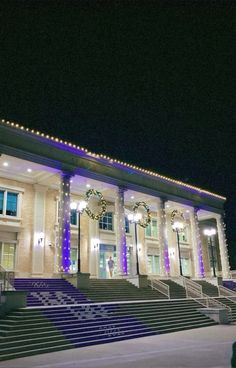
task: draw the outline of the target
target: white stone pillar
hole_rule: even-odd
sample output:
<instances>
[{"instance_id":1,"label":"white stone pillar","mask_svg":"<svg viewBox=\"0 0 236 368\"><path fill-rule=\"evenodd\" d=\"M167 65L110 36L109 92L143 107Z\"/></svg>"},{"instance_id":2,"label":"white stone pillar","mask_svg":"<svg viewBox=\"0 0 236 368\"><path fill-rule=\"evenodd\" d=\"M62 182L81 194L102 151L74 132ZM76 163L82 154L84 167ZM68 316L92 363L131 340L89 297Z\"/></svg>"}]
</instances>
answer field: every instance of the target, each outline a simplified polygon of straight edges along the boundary
<instances>
[{"instance_id":1,"label":"white stone pillar","mask_svg":"<svg viewBox=\"0 0 236 368\"><path fill-rule=\"evenodd\" d=\"M100 242L99 238L99 234L98 221L89 218L89 272L92 278L99 278L99 250L100 252L99 246Z\"/></svg>"},{"instance_id":2,"label":"white stone pillar","mask_svg":"<svg viewBox=\"0 0 236 368\"><path fill-rule=\"evenodd\" d=\"M157 204L158 220L158 236L160 251L160 270L161 276L168 276L170 273L170 265L168 249L168 245L167 230L166 226L167 226L166 220L165 207L165 201L161 197Z\"/></svg>"},{"instance_id":3,"label":"white stone pillar","mask_svg":"<svg viewBox=\"0 0 236 368\"><path fill-rule=\"evenodd\" d=\"M58 256L61 259L58 259L59 271L64 272L69 272L70 266L70 241L71 236L70 231L70 182L72 175L69 173L63 172L61 175L60 199L59 204L59 249Z\"/></svg>"},{"instance_id":4,"label":"white stone pillar","mask_svg":"<svg viewBox=\"0 0 236 368\"><path fill-rule=\"evenodd\" d=\"M199 224L197 212L198 212L198 208L196 207L191 210L190 212L190 220L191 230L192 246L194 262L195 277L200 278L204 277L205 276L202 252L202 244L200 234Z\"/></svg>"},{"instance_id":5,"label":"white stone pillar","mask_svg":"<svg viewBox=\"0 0 236 368\"><path fill-rule=\"evenodd\" d=\"M225 233L225 225L223 219L221 215L217 215L219 216L216 216L217 229L218 235L219 245L221 261L222 269L222 277L225 278L229 278L230 274L230 269L229 265L228 254L227 243Z\"/></svg>"},{"instance_id":6,"label":"white stone pillar","mask_svg":"<svg viewBox=\"0 0 236 368\"><path fill-rule=\"evenodd\" d=\"M118 274L125 275L127 275L127 247L126 242L125 221L124 199L124 194L125 190L122 186L117 188L117 193L115 203L116 226L116 242L117 250Z\"/></svg>"},{"instance_id":7,"label":"white stone pillar","mask_svg":"<svg viewBox=\"0 0 236 368\"><path fill-rule=\"evenodd\" d=\"M46 195L47 187L41 185L35 184L34 187L35 191L34 200L34 233L32 249L32 275L36 277L37 276L42 276L44 271L44 257L45 249L44 251L45 241L45 215Z\"/></svg>"}]
</instances>

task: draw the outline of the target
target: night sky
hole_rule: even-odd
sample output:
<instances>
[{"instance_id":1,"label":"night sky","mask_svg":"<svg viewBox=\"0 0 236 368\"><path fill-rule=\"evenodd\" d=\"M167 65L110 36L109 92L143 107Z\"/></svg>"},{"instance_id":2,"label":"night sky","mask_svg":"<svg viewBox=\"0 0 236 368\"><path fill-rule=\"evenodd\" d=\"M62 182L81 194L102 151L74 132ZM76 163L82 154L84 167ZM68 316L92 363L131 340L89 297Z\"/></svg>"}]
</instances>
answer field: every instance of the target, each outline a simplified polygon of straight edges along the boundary
<instances>
[{"instance_id":1,"label":"night sky","mask_svg":"<svg viewBox=\"0 0 236 368\"><path fill-rule=\"evenodd\" d=\"M184 181L227 196L226 213L227 233L232 267L236 270L236 128L235 91L236 71L235 67L236 9L233 1L114 1L15 1L7 0L0 3L0 118L9 119L72 141L99 153L103 153Z\"/></svg>"}]
</instances>

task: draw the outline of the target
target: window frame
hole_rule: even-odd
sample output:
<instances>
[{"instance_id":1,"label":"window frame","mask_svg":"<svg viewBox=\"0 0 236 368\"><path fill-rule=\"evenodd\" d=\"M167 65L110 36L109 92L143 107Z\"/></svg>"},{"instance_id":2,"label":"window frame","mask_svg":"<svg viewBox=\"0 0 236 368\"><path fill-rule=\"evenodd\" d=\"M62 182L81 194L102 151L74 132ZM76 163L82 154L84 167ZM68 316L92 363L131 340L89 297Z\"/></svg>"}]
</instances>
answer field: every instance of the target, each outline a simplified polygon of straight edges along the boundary
<instances>
[{"instance_id":1,"label":"window frame","mask_svg":"<svg viewBox=\"0 0 236 368\"><path fill-rule=\"evenodd\" d=\"M3 267L3 258L4 254L3 252L6 244L14 246L14 251L13 268L11 269L6 269L6 271L13 272L15 272L16 267L17 253L17 241L12 240L10 241L0 241L0 263Z\"/></svg>"},{"instance_id":2,"label":"window frame","mask_svg":"<svg viewBox=\"0 0 236 368\"><path fill-rule=\"evenodd\" d=\"M115 232L114 231L114 213L111 211L107 211L104 215L99 221L98 224L100 232L101 231ZM103 218L106 217L107 214L111 214L112 222L112 228L110 229L107 228L107 229L104 228L99 225L103 223ZM109 225L108 221L107 224L108 225Z\"/></svg>"},{"instance_id":3,"label":"window frame","mask_svg":"<svg viewBox=\"0 0 236 368\"><path fill-rule=\"evenodd\" d=\"M20 218L21 210L22 192L24 192L24 190L13 187L6 187L0 186L0 191L3 192L3 210L1 215L0 213L0 218L18 219ZM16 215L10 215L6 214L7 210L7 199L8 193L12 193L17 195L17 199L16 206L17 206L16 211Z\"/></svg>"},{"instance_id":4,"label":"window frame","mask_svg":"<svg viewBox=\"0 0 236 368\"><path fill-rule=\"evenodd\" d=\"M153 239L158 240L158 221L157 217L151 217L151 220L149 224L145 229L145 238ZM153 229L153 221L157 222L156 223L156 231L157 235L155 237L153 233L154 232ZM147 232L146 234L148 227L149 229L149 225L151 229L151 235L147 235Z\"/></svg>"}]
</instances>

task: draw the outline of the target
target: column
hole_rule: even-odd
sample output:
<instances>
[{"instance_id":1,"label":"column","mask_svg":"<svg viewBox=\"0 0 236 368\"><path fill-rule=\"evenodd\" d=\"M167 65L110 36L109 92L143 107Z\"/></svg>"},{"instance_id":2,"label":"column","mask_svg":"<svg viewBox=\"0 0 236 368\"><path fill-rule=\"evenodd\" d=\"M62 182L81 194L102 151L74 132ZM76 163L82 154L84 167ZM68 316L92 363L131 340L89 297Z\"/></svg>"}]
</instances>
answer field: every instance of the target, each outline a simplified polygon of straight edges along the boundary
<instances>
[{"instance_id":1,"label":"column","mask_svg":"<svg viewBox=\"0 0 236 368\"><path fill-rule=\"evenodd\" d=\"M35 191L34 200L34 222L33 220L34 228L34 235L32 249L32 276L39 276L43 274L44 270L44 256L45 234L45 213L46 195L47 187L41 185L35 184L34 187Z\"/></svg>"},{"instance_id":2,"label":"column","mask_svg":"<svg viewBox=\"0 0 236 368\"><path fill-rule=\"evenodd\" d=\"M117 257L118 265L118 273L122 274L123 275L127 275L127 247L126 242L125 221L124 199L124 194L125 190L122 186L117 188L117 193L115 203L116 225L116 237L117 253L120 257Z\"/></svg>"},{"instance_id":3,"label":"column","mask_svg":"<svg viewBox=\"0 0 236 368\"><path fill-rule=\"evenodd\" d=\"M70 236L71 238L70 229L70 181L72 176L71 173L63 172L61 175L60 199L59 204L59 248L58 257L61 257L58 259L59 271L62 272L69 272L70 266Z\"/></svg>"},{"instance_id":4,"label":"column","mask_svg":"<svg viewBox=\"0 0 236 368\"><path fill-rule=\"evenodd\" d=\"M99 254L100 256L99 247L100 242L99 237L99 232L98 221L89 218L89 267L89 271L92 278L99 278Z\"/></svg>"},{"instance_id":5,"label":"column","mask_svg":"<svg viewBox=\"0 0 236 368\"><path fill-rule=\"evenodd\" d=\"M225 233L225 225L223 219L221 215L217 215L219 216L216 216L217 229L218 235L219 245L221 261L222 269L222 277L225 278L229 278L230 274L230 269L229 265L228 254L227 243Z\"/></svg>"},{"instance_id":6,"label":"column","mask_svg":"<svg viewBox=\"0 0 236 368\"><path fill-rule=\"evenodd\" d=\"M194 262L195 276L196 277L201 278L205 276L204 271L204 267L202 253L202 244L200 234L199 226L198 217L197 213L199 209L195 206L194 208L190 213L191 234L192 240L192 245Z\"/></svg>"},{"instance_id":7,"label":"column","mask_svg":"<svg viewBox=\"0 0 236 368\"><path fill-rule=\"evenodd\" d=\"M165 205L166 200L165 200L161 198L158 202L157 209L158 215L159 213L158 230L158 234L160 250L160 268L161 276L169 275L170 273L170 265L168 249L168 244L167 231L166 226L167 226L166 222Z\"/></svg>"}]
</instances>

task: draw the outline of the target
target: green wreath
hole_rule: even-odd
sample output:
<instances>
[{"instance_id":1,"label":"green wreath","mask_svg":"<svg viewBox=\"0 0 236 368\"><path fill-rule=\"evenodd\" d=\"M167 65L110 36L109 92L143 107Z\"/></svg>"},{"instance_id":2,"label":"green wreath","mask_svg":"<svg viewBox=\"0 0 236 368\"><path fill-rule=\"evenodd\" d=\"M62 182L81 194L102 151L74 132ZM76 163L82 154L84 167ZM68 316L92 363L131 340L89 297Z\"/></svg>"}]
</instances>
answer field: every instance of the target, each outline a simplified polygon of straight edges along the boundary
<instances>
[{"instance_id":1,"label":"green wreath","mask_svg":"<svg viewBox=\"0 0 236 368\"><path fill-rule=\"evenodd\" d=\"M143 207L146 211L147 217L143 220L139 220L138 223L141 227L146 228L149 224L151 220L151 216L149 207L148 206L145 202L141 201L143 202L136 202L133 208L133 212L137 212L136 211L139 207Z\"/></svg>"},{"instance_id":2,"label":"green wreath","mask_svg":"<svg viewBox=\"0 0 236 368\"><path fill-rule=\"evenodd\" d=\"M99 200L101 205L101 210L99 213L95 214L91 211L88 205L86 206L85 210L87 214L90 218L94 220L98 220L103 217L106 211L106 208L107 204L101 192L96 191L98 190L91 189L87 191L86 194L87 203L89 203L89 201L92 196L95 196L100 199Z\"/></svg>"}]
</instances>

